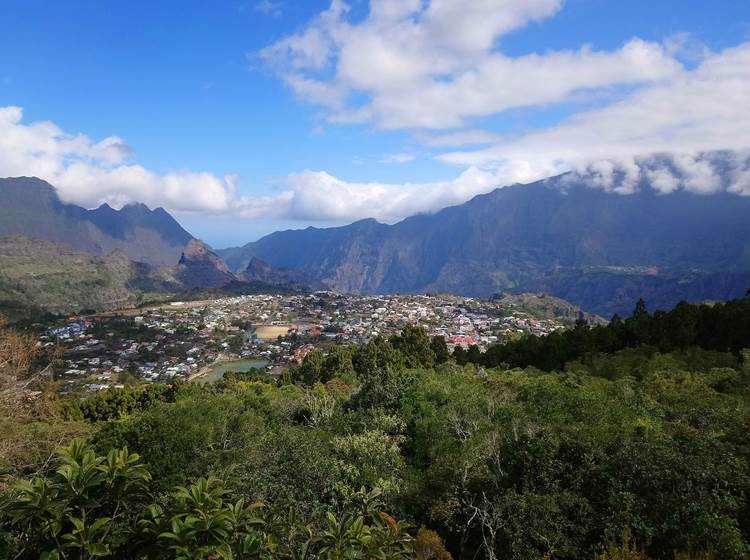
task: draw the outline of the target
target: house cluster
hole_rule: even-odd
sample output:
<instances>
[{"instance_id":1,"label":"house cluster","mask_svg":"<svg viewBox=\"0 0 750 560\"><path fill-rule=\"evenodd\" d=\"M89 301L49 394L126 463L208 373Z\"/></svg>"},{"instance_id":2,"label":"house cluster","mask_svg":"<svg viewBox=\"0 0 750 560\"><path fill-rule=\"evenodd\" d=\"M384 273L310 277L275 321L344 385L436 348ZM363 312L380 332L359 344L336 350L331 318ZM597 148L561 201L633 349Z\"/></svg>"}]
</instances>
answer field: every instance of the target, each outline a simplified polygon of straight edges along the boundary
<instances>
[{"instance_id":1,"label":"house cluster","mask_svg":"<svg viewBox=\"0 0 750 560\"><path fill-rule=\"evenodd\" d=\"M476 345L483 349L492 344L528 333L543 335L564 327L561 320L535 317L522 309L510 309L497 302L449 296L406 295L364 296L317 292L309 295L252 295L197 302L182 302L117 314L69 318L67 322L50 329L42 338L42 344L60 344L64 350L63 366L56 372L65 392L93 392L132 383L168 381L175 378L190 379L204 374L218 363L229 360L263 360L270 372L277 373L291 363L299 363L313 349L333 344L363 344L375 336L387 336L400 332L407 323L425 327L431 336L442 335L450 347Z\"/></svg>"},{"instance_id":2,"label":"house cluster","mask_svg":"<svg viewBox=\"0 0 750 560\"><path fill-rule=\"evenodd\" d=\"M344 343L364 344L373 336L387 336L400 332L408 323L425 327L431 336L443 336L451 349L457 345L467 346L474 344L483 350L488 346L526 333L544 335L564 327L564 323L558 320L537 318L522 310L514 310L511 315L507 307L496 302L451 296L403 295L373 296L358 296L324 293L307 296L308 321L312 323L322 332ZM317 313L311 313L317 307Z\"/></svg>"}]
</instances>

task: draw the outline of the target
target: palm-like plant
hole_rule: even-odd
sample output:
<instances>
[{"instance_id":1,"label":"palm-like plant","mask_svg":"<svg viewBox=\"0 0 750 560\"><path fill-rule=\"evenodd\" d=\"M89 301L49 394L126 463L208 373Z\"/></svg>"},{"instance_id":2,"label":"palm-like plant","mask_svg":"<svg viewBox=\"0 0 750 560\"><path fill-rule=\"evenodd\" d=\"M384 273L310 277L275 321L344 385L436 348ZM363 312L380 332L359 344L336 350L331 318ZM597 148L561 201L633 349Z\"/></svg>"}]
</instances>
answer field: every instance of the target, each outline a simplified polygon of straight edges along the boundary
<instances>
[{"instance_id":1,"label":"palm-like plant","mask_svg":"<svg viewBox=\"0 0 750 560\"><path fill-rule=\"evenodd\" d=\"M263 506L257 502L246 506L243 498L234 503L224 501L226 490L220 486L217 480L212 478L201 478L191 486L178 488L175 493L175 508L169 520L169 529L158 533L157 538L178 559L217 558L265 558L270 548L263 530L265 523L256 513ZM141 525L144 531L153 534L155 528L163 526L163 510L159 509L150 511L151 519Z\"/></svg>"},{"instance_id":2,"label":"palm-like plant","mask_svg":"<svg viewBox=\"0 0 750 560\"><path fill-rule=\"evenodd\" d=\"M384 511L381 492L377 489L368 492L362 489L354 496L360 505L360 515L346 512L338 520L332 512L327 513L327 527L313 540L319 557L331 560L367 559L395 559L412 557L412 539L403 529L396 520Z\"/></svg>"},{"instance_id":3,"label":"palm-like plant","mask_svg":"<svg viewBox=\"0 0 750 560\"><path fill-rule=\"evenodd\" d=\"M215 478L201 478L191 485L179 488L162 503L155 503L148 491L149 473L136 455L124 449L111 451L105 456L98 456L90 445L78 440L59 452L59 468L49 477L19 482L0 502L0 524L13 536L17 559L72 560L106 556L192 560L204 559L303 560L395 559L412 557L412 539L392 517L385 513L380 491L362 491L355 495L355 501L337 516L329 512L322 527L306 522L294 506L281 514L266 510L263 504L227 500L227 490Z\"/></svg>"},{"instance_id":4,"label":"palm-like plant","mask_svg":"<svg viewBox=\"0 0 750 560\"><path fill-rule=\"evenodd\" d=\"M105 457L99 456L84 440L76 440L58 453L60 465L49 479L38 478L17 483L0 508L7 523L15 532L20 558L39 555L48 558L79 558L83 560L91 557L108 555L111 551L109 540L113 529L128 513L128 505L135 504L146 496L146 487L151 475L140 462L137 454L129 454L126 449L112 451Z\"/></svg>"}]
</instances>

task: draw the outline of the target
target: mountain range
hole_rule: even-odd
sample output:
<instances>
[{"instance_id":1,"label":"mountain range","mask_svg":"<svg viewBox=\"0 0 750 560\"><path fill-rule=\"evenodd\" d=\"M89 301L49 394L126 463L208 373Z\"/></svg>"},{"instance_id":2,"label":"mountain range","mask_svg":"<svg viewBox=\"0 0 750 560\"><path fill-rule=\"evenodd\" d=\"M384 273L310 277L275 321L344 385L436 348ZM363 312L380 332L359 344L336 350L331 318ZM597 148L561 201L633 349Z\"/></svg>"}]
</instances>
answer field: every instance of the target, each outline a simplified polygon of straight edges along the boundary
<instances>
[{"instance_id":1,"label":"mountain range","mask_svg":"<svg viewBox=\"0 0 750 560\"><path fill-rule=\"evenodd\" d=\"M55 312L116 309L181 295L240 293L287 289L277 273L276 278L281 286L266 283L251 271L258 266L257 261L248 273L233 274L208 245L195 238L162 208L152 210L142 204L130 204L117 211L106 204L92 210L61 202L53 186L36 177L0 178L0 306L7 309L36 307ZM303 285L294 285L291 290L303 289Z\"/></svg>"},{"instance_id":2,"label":"mountain range","mask_svg":"<svg viewBox=\"0 0 750 560\"><path fill-rule=\"evenodd\" d=\"M490 297L498 293L543 292L555 295L600 315L629 312L640 296L654 308L668 309L681 300L727 299L743 295L750 285L750 198L723 192L704 196L683 190L663 195L643 183L633 194L621 195L591 187L584 179L568 174L529 184L501 188L433 214L417 215L390 226L370 219L337 228L292 230L273 233L247 245L217 252L233 270L242 270L256 257L275 267L299 270L337 291L379 294L390 293L447 292L465 296Z\"/></svg>"},{"instance_id":3,"label":"mountain range","mask_svg":"<svg viewBox=\"0 0 750 560\"><path fill-rule=\"evenodd\" d=\"M603 316L628 313L637 299L643 297L652 309L667 309L681 300L729 299L743 295L750 285L750 198L722 192L704 196L683 190L661 195L643 181L630 195L615 194L592 186L586 177L567 174L534 183L501 188L432 214L415 215L390 226L369 218L342 227L279 231L240 247L215 251L191 235L165 210L132 203L117 211L106 204L92 210L61 202L53 186L37 178L0 178L0 301L36 303L57 311L86 307L104 309L136 304L148 298L216 290L239 293L269 289L292 291L323 289L366 294L443 292L485 298L528 292L548 293Z\"/></svg>"},{"instance_id":4,"label":"mountain range","mask_svg":"<svg viewBox=\"0 0 750 560\"><path fill-rule=\"evenodd\" d=\"M156 266L166 266L176 264L184 247L193 237L169 214L162 208L151 210L142 204L130 204L117 211L106 204L92 210L61 202L54 187L45 181L32 177L0 179L0 236L19 235L62 243L72 248L94 255L103 256L117 249L122 250L134 260Z\"/></svg>"}]
</instances>

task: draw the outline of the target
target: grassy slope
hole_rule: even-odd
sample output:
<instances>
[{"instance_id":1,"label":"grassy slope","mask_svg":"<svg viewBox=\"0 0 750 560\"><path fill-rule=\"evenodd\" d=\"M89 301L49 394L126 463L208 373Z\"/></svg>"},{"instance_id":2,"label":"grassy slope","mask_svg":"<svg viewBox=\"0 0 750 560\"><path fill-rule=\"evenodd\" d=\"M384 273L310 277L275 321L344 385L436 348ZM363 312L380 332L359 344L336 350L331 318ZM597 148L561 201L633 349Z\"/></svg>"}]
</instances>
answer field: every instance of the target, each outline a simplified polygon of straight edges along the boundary
<instances>
[{"instance_id":1,"label":"grassy slope","mask_svg":"<svg viewBox=\"0 0 750 560\"><path fill-rule=\"evenodd\" d=\"M51 242L15 236L0 238L0 302L6 302L14 306L28 306L33 305L55 312L67 312L85 309L110 309L138 304L141 299L141 291L135 288L138 273L134 264L121 254L116 253L103 257L95 257Z\"/></svg>"}]
</instances>

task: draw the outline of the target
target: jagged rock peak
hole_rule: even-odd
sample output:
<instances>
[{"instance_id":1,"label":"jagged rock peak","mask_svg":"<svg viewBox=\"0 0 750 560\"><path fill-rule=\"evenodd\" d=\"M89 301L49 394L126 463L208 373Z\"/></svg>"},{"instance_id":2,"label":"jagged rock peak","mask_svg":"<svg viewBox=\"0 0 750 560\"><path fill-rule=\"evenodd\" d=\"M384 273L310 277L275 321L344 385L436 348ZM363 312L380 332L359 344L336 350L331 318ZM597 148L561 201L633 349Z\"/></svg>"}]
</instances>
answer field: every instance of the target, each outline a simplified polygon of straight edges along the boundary
<instances>
[{"instance_id":1,"label":"jagged rock peak","mask_svg":"<svg viewBox=\"0 0 750 560\"><path fill-rule=\"evenodd\" d=\"M223 260L211 250L210 246L198 239L192 239L186 245L183 251L178 264L190 266L200 263L209 264L217 270L224 274L231 275L229 270Z\"/></svg>"},{"instance_id":2,"label":"jagged rock peak","mask_svg":"<svg viewBox=\"0 0 750 560\"><path fill-rule=\"evenodd\" d=\"M252 257L249 262L245 270L249 272L269 272L273 270L273 267L268 263L256 257Z\"/></svg>"}]
</instances>

